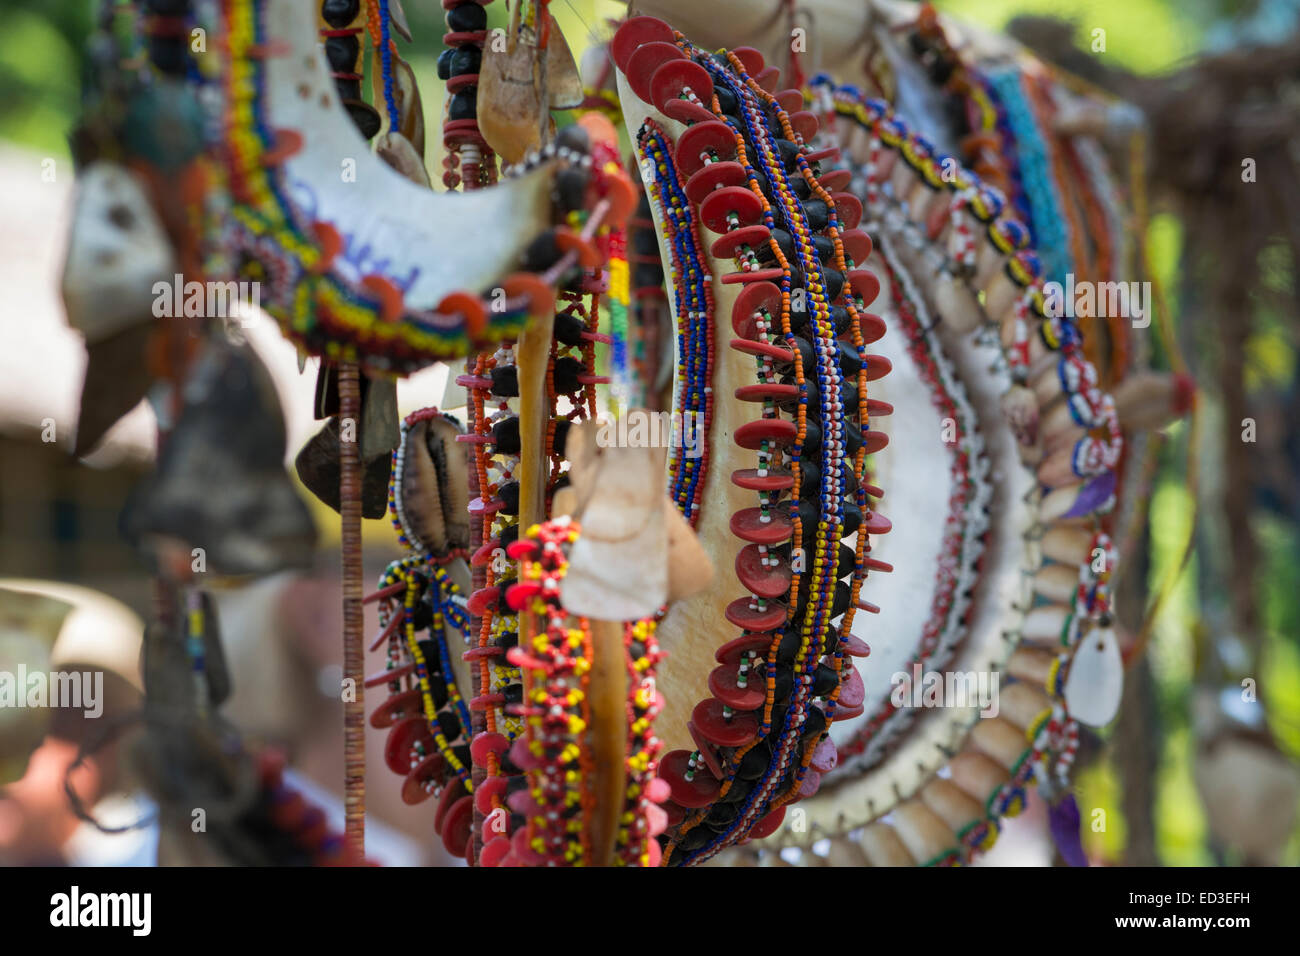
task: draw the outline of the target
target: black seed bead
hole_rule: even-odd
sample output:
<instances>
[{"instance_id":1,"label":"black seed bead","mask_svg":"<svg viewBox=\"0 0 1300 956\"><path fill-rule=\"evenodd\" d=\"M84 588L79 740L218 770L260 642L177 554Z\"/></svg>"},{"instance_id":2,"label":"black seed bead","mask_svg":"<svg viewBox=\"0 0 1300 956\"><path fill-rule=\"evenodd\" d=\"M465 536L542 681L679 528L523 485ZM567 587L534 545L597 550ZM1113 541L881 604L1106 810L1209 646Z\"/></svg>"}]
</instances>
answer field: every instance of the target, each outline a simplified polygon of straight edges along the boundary
<instances>
[{"instance_id":1,"label":"black seed bead","mask_svg":"<svg viewBox=\"0 0 1300 956\"><path fill-rule=\"evenodd\" d=\"M454 740L461 735L461 724L453 709L446 708L436 713L439 726L447 740Z\"/></svg>"},{"instance_id":2,"label":"black seed bead","mask_svg":"<svg viewBox=\"0 0 1300 956\"><path fill-rule=\"evenodd\" d=\"M569 313L557 313L554 319L553 334L558 341L567 346L580 346L583 342L582 334L586 331L586 324L579 316Z\"/></svg>"},{"instance_id":3,"label":"black seed bead","mask_svg":"<svg viewBox=\"0 0 1300 956\"><path fill-rule=\"evenodd\" d=\"M502 499L503 503L502 513L511 516L516 516L519 512L520 482L512 480L501 485L497 493L498 497Z\"/></svg>"},{"instance_id":4,"label":"black seed bead","mask_svg":"<svg viewBox=\"0 0 1300 956\"><path fill-rule=\"evenodd\" d=\"M357 72L356 67L360 49L359 39L356 35L330 37L326 39L325 48L328 62L332 71L343 73L352 73Z\"/></svg>"},{"instance_id":5,"label":"black seed bead","mask_svg":"<svg viewBox=\"0 0 1300 956\"><path fill-rule=\"evenodd\" d=\"M586 373L586 367L583 362L571 356L563 356L555 361L553 378L556 394L570 395L583 388L582 383L578 381L578 376Z\"/></svg>"},{"instance_id":6,"label":"black seed bead","mask_svg":"<svg viewBox=\"0 0 1300 956\"><path fill-rule=\"evenodd\" d=\"M554 232L549 230L534 240L524 251L521 262L524 269L534 272L544 272L557 262L563 254L556 243Z\"/></svg>"},{"instance_id":7,"label":"black seed bead","mask_svg":"<svg viewBox=\"0 0 1300 956\"><path fill-rule=\"evenodd\" d=\"M572 166L563 170L556 176L552 193L555 203L564 211L572 211L581 209L585 207L585 197L589 179L587 172L581 168Z\"/></svg>"},{"instance_id":8,"label":"black seed bead","mask_svg":"<svg viewBox=\"0 0 1300 956\"><path fill-rule=\"evenodd\" d=\"M495 645L507 649L517 646L518 642L518 633L515 631L504 631L495 639ZM517 525L512 527L517 528Z\"/></svg>"},{"instance_id":9,"label":"black seed bead","mask_svg":"<svg viewBox=\"0 0 1300 956\"><path fill-rule=\"evenodd\" d=\"M862 430L858 424L852 421L846 421L844 427L844 435L845 451L846 457L851 457L855 455L862 446L863 442Z\"/></svg>"},{"instance_id":10,"label":"black seed bead","mask_svg":"<svg viewBox=\"0 0 1300 956\"><path fill-rule=\"evenodd\" d=\"M785 139L777 138L776 145L784 168L787 173L793 172L797 168L800 151L798 145L791 141Z\"/></svg>"},{"instance_id":11,"label":"black seed bead","mask_svg":"<svg viewBox=\"0 0 1300 956\"><path fill-rule=\"evenodd\" d=\"M565 453L567 438L571 424L570 420L566 419L557 419L553 440L553 446L554 453L561 455Z\"/></svg>"},{"instance_id":12,"label":"black seed bead","mask_svg":"<svg viewBox=\"0 0 1300 956\"><path fill-rule=\"evenodd\" d=\"M852 318L846 306L833 306L831 310L831 318L833 325L835 335L840 336L848 332L852 324Z\"/></svg>"},{"instance_id":13,"label":"black seed bead","mask_svg":"<svg viewBox=\"0 0 1300 956\"><path fill-rule=\"evenodd\" d=\"M733 782L726 795L720 801L727 803L736 803L742 801L752 790L754 785L752 781L736 778Z\"/></svg>"},{"instance_id":14,"label":"black seed bead","mask_svg":"<svg viewBox=\"0 0 1300 956\"><path fill-rule=\"evenodd\" d=\"M838 344L840 372L846 376L856 376L862 365L862 361L858 354L856 347L840 340Z\"/></svg>"},{"instance_id":15,"label":"black seed bead","mask_svg":"<svg viewBox=\"0 0 1300 956\"><path fill-rule=\"evenodd\" d=\"M452 96L448 109L449 119L453 121L477 118L477 86L472 86L459 91Z\"/></svg>"},{"instance_id":16,"label":"black seed bead","mask_svg":"<svg viewBox=\"0 0 1300 956\"><path fill-rule=\"evenodd\" d=\"M711 809L705 821L706 825L718 832L723 832L734 822L739 815L740 810L736 804L728 802L718 802Z\"/></svg>"},{"instance_id":17,"label":"black seed bead","mask_svg":"<svg viewBox=\"0 0 1300 956\"><path fill-rule=\"evenodd\" d=\"M356 19L360 11L360 0L324 0L321 7L321 14L326 23L331 27L337 29L346 27Z\"/></svg>"},{"instance_id":18,"label":"black seed bead","mask_svg":"<svg viewBox=\"0 0 1300 956\"><path fill-rule=\"evenodd\" d=\"M856 568L857 558L854 548L844 544L840 544L839 549L839 556L837 566L836 576L841 578L853 572Z\"/></svg>"},{"instance_id":19,"label":"black seed bead","mask_svg":"<svg viewBox=\"0 0 1300 956\"><path fill-rule=\"evenodd\" d=\"M684 834L678 844L679 849L688 852L700 849L714 839L715 835L708 827L696 826ZM678 855L674 854L675 860Z\"/></svg>"},{"instance_id":20,"label":"black seed bead","mask_svg":"<svg viewBox=\"0 0 1300 956\"><path fill-rule=\"evenodd\" d=\"M812 693L818 697L824 697L830 694L839 684L839 674L835 669L819 662L816 668L813 677Z\"/></svg>"},{"instance_id":21,"label":"black seed bead","mask_svg":"<svg viewBox=\"0 0 1300 956\"><path fill-rule=\"evenodd\" d=\"M510 705L522 703L523 699L524 689L522 683L514 683L506 686L503 690L503 694L506 704Z\"/></svg>"},{"instance_id":22,"label":"black seed bead","mask_svg":"<svg viewBox=\"0 0 1300 956\"><path fill-rule=\"evenodd\" d=\"M518 386L518 377L517 366L499 366L491 369L489 373L492 381L491 392L494 396L505 397L517 397L519 393Z\"/></svg>"},{"instance_id":23,"label":"black seed bead","mask_svg":"<svg viewBox=\"0 0 1300 956\"><path fill-rule=\"evenodd\" d=\"M485 30L487 23L487 14L485 9L476 3L469 2L453 8L446 13L446 22L449 30L453 32L473 32Z\"/></svg>"},{"instance_id":24,"label":"black seed bead","mask_svg":"<svg viewBox=\"0 0 1300 956\"><path fill-rule=\"evenodd\" d=\"M786 703L793 689L794 683L793 670L784 667L777 670L774 681L774 701L780 703Z\"/></svg>"},{"instance_id":25,"label":"black seed bead","mask_svg":"<svg viewBox=\"0 0 1300 956\"><path fill-rule=\"evenodd\" d=\"M771 751L769 745L765 742L759 742L744 754L737 770L737 779L754 780L758 779L767 771L771 758Z\"/></svg>"},{"instance_id":26,"label":"black seed bead","mask_svg":"<svg viewBox=\"0 0 1300 956\"><path fill-rule=\"evenodd\" d=\"M809 228L814 232L821 232L829 223L829 208L825 202L819 199L811 199L804 203L804 209L807 219Z\"/></svg>"},{"instance_id":27,"label":"black seed bead","mask_svg":"<svg viewBox=\"0 0 1300 956\"><path fill-rule=\"evenodd\" d=\"M449 73L451 77L476 74L480 71L482 56L481 50L477 47L472 45L466 45L453 50L449 62Z\"/></svg>"},{"instance_id":28,"label":"black seed bead","mask_svg":"<svg viewBox=\"0 0 1300 956\"><path fill-rule=\"evenodd\" d=\"M491 436L495 454L515 455L520 452L520 440L519 421L517 417L513 416L499 421L492 426Z\"/></svg>"},{"instance_id":29,"label":"black seed bead","mask_svg":"<svg viewBox=\"0 0 1300 956\"><path fill-rule=\"evenodd\" d=\"M807 710L804 723L800 729L800 737L805 740L817 737L825 730L827 723L824 713L815 707Z\"/></svg>"},{"instance_id":30,"label":"black seed bead","mask_svg":"<svg viewBox=\"0 0 1300 956\"><path fill-rule=\"evenodd\" d=\"M715 86L714 91L717 97L720 109L723 114L731 116L739 116L740 107L738 99L733 92L725 87L726 86Z\"/></svg>"},{"instance_id":31,"label":"black seed bead","mask_svg":"<svg viewBox=\"0 0 1300 956\"><path fill-rule=\"evenodd\" d=\"M446 705L448 698L448 692L446 682L443 676L436 674L430 674L428 680L430 692L435 708L440 709ZM437 660L436 653L436 648L434 648L435 657L433 659ZM426 653L426 663L430 658Z\"/></svg>"}]
</instances>

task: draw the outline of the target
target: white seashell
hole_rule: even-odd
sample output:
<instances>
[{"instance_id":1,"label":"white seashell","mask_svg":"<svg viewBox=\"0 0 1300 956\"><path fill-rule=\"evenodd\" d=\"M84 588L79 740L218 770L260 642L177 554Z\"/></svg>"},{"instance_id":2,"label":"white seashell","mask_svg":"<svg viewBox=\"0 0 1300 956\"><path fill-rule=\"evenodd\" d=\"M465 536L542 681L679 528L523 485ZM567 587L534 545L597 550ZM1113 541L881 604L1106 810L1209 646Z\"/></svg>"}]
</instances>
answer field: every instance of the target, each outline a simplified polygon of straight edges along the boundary
<instances>
[{"instance_id":1,"label":"white seashell","mask_svg":"<svg viewBox=\"0 0 1300 956\"><path fill-rule=\"evenodd\" d=\"M99 161L87 167L78 178L70 240L62 277L62 292L69 324L82 333L91 345L138 323L153 320L154 283L167 282L169 304L176 267L173 249L142 186L128 170L114 163Z\"/></svg>"},{"instance_id":2,"label":"white seashell","mask_svg":"<svg viewBox=\"0 0 1300 956\"><path fill-rule=\"evenodd\" d=\"M1111 628L1096 628L1083 638L1075 652L1064 689L1064 695L1070 715L1085 724L1095 727L1106 726L1115 716L1119 707L1123 684L1123 666L1116 633Z\"/></svg>"}]
</instances>

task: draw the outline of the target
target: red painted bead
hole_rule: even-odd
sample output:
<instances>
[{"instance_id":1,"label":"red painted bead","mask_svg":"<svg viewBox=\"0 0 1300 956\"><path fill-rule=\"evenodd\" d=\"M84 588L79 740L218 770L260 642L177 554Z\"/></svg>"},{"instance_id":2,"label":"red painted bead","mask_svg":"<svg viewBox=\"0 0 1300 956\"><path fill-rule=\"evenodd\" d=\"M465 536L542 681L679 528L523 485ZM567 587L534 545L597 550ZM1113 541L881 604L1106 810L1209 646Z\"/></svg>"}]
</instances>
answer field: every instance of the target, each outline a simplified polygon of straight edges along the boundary
<instances>
[{"instance_id":1,"label":"red painted bead","mask_svg":"<svg viewBox=\"0 0 1300 956\"><path fill-rule=\"evenodd\" d=\"M765 225L757 224L740 228L727 233L714 241L710 251L715 258L725 261L735 258L739 253L742 246L747 245L756 250L769 241L771 233ZM738 164L713 164L695 175L700 176L719 166ZM736 310L733 306L733 317ZM740 188L738 187L721 187L725 188Z\"/></svg>"},{"instance_id":2,"label":"red painted bead","mask_svg":"<svg viewBox=\"0 0 1300 956\"><path fill-rule=\"evenodd\" d=\"M720 780L725 776L721 760L714 744L701 731L693 720L688 720L687 728L701 759L712 775Z\"/></svg>"},{"instance_id":3,"label":"red painted bead","mask_svg":"<svg viewBox=\"0 0 1300 956\"><path fill-rule=\"evenodd\" d=\"M659 66L651 78L650 87L653 103L668 117L684 122L714 121L714 114L702 104L710 104L713 93L713 83L707 71L701 66L687 59L669 61ZM695 103L682 98L682 93L688 87L700 103Z\"/></svg>"},{"instance_id":4,"label":"red painted bead","mask_svg":"<svg viewBox=\"0 0 1300 956\"><path fill-rule=\"evenodd\" d=\"M468 797L464 784L459 778L452 778L444 788L439 798L433 821L435 830L441 832L446 822L450 810L463 798ZM472 811L472 800L468 805Z\"/></svg>"},{"instance_id":5,"label":"red painted bead","mask_svg":"<svg viewBox=\"0 0 1300 956\"><path fill-rule=\"evenodd\" d=\"M851 230L859 225L863 213L861 201L851 193L843 192L831 193L831 197L835 204L836 217L842 229Z\"/></svg>"},{"instance_id":6,"label":"red painted bead","mask_svg":"<svg viewBox=\"0 0 1300 956\"><path fill-rule=\"evenodd\" d=\"M738 580L748 591L761 597L776 598L786 595L790 590L792 575L790 563L770 552L766 555L761 553L757 544L750 544L742 548L735 560L735 570Z\"/></svg>"},{"instance_id":7,"label":"red painted bead","mask_svg":"<svg viewBox=\"0 0 1300 956\"><path fill-rule=\"evenodd\" d=\"M673 802L687 809L703 808L716 800L721 790L721 783L703 767L697 767L693 774L693 779L687 779L690 752L683 750L675 750L664 755L659 764L659 776L667 782L670 788ZM672 813L666 805L670 818Z\"/></svg>"},{"instance_id":8,"label":"red painted bead","mask_svg":"<svg viewBox=\"0 0 1300 956\"><path fill-rule=\"evenodd\" d=\"M387 736L385 744L385 763L392 772L404 776L411 771L412 750L418 742L423 742L426 753L436 753L436 744L428 729L425 718L421 716L407 718L396 723Z\"/></svg>"},{"instance_id":9,"label":"red painted bead","mask_svg":"<svg viewBox=\"0 0 1300 956\"><path fill-rule=\"evenodd\" d=\"M731 602L724 611L724 615L729 622L738 627L757 632L769 631L781 626L786 620L788 609L783 603L768 601L766 609L761 610L749 607L753 598L745 597Z\"/></svg>"},{"instance_id":10,"label":"red painted bead","mask_svg":"<svg viewBox=\"0 0 1300 956\"><path fill-rule=\"evenodd\" d=\"M759 475L757 469L742 469L732 472L731 481L739 487L756 491L775 491L788 489L793 487L793 476L788 470L780 469L769 469L767 475Z\"/></svg>"},{"instance_id":11,"label":"red painted bead","mask_svg":"<svg viewBox=\"0 0 1300 956\"><path fill-rule=\"evenodd\" d=\"M479 866L484 867L497 867L510 850L510 840L504 836L497 836L485 842L479 857Z\"/></svg>"},{"instance_id":12,"label":"red painted bead","mask_svg":"<svg viewBox=\"0 0 1300 956\"><path fill-rule=\"evenodd\" d=\"M722 664L734 664L738 663L742 655L749 651L755 651L765 660L772 644L772 636L768 634L745 633L728 642L715 650L715 660Z\"/></svg>"},{"instance_id":13,"label":"red painted bead","mask_svg":"<svg viewBox=\"0 0 1300 956\"><path fill-rule=\"evenodd\" d=\"M419 689L413 689L391 696L371 713L370 720L370 725L378 730L392 726L397 720L422 713L422 699Z\"/></svg>"},{"instance_id":14,"label":"red painted bead","mask_svg":"<svg viewBox=\"0 0 1300 956\"><path fill-rule=\"evenodd\" d=\"M464 856L472 834L472 822L473 810L471 797L463 796L448 811L440 832L445 847L452 856Z\"/></svg>"},{"instance_id":15,"label":"red painted bead","mask_svg":"<svg viewBox=\"0 0 1300 956\"><path fill-rule=\"evenodd\" d=\"M862 679L856 668L850 664L848 668L848 675L841 683L839 696L837 700L837 706L844 706L855 708L864 702L865 696L865 687Z\"/></svg>"},{"instance_id":16,"label":"red painted bead","mask_svg":"<svg viewBox=\"0 0 1300 956\"><path fill-rule=\"evenodd\" d=\"M767 522L763 521L762 508L755 507L739 510L732 515L729 524L732 534L746 541L758 544L770 545L779 544L789 540L793 533L793 522L787 510L783 507L769 509Z\"/></svg>"},{"instance_id":17,"label":"red painted bead","mask_svg":"<svg viewBox=\"0 0 1300 956\"><path fill-rule=\"evenodd\" d=\"M810 769L822 774L828 773L838 765L838 751L834 742L828 737L820 742L815 749L809 764Z\"/></svg>"},{"instance_id":18,"label":"red painted bead","mask_svg":"<svg viewBox=\"0 0 1300 956\"><path fill-rule=\"evenodd\" d=\"M651 81L658 68L669 60L686 60L686 54L672 42L652 41L640 46L629 56L624 73L633 92L645 103L655 105L651 88Z\"/></svg>"},{"instance_id":19,"label":"red painted bead","mask_svg":"<svg viewBox=\"0 0 1300 956\"><path fill-rule=\"evenodd\" d=\"M759 719L751 712L735 712L729 719L724 716L724 703L714 698L709 698L698 703L692 713L692 724L706 739L719 746L726 747L740 747L755 739L759 730Z\"/></svg>"},{"instance_id":20,"label":"red painted bead","mask_svg":"<svg viewBox=\"0 0 1300 956\"><path fill-rule=\"evenodd\" d=\"M759 450L764 441L782 444L793 443L798 433L796 424L790 420L778 418L761 419L741 425L734 433L733 439L739 447L752 450Z\"/></svg>"},{"instance_id":21,"label":"red painted bead","mask_svg":"<svg viewBox=\"0 0 1300 956\"><path fill-rule=\"evenodd\" d=\"M761 219L763 212L761 200L753 191L746 187L724 187L713 192L700 204L699 211L700 218L706 227L717 234L724 234L739 226L753 225Z\"/></svg>"},{"instance_id":22,"label":"red painted bead","mask_svg":"<svg viewBox=\"0 0 1300 956\"><path fill-rule=\"evenodd\" d=\"M690 177L685 186L685 191L691 203L698 205L712 192L719 188L744 186L746 179L746 173L744 168L739 162L730 161L712 163L700 169ZM716 243L713 248L715 256L719 256ZM729 254L722 258L731 258Z\"/></svg>"},{"instance_id":23,"label":"red painted bead","mask_svg":"<svg viewBox=\"0 0 1300 956\"><path fill-rule=\"evenodd\" d=\"M755 710L765 703L767 686L761 672L749 671L745 687L738 686L738 666L721 665L711 671L708 680L709 691L716 697L735 710L746 711Z\"/></svg>"},{"instance_id":24,"label":"red painted bead","mask_svg":"<svg viewBox=\"0 0 1300 956\"><path fill-rule=\"evenodd\" d=\"M446 762L441 753L435 752L425 757L421 762L406 775L401 788L401 797L404 803L411 805L419 804L433 794L430 785L441 782L447 770Z\"/></svg>"},{"instance_id":25,"label":"red painted bead","mask_svg":"<svg viewBox=\"0 0 1300 956\"><path fill-rule=\"evenodd\" d=\"M495 755L498 759L509 751L511 744L510 740L504 734L488 732L484 732L474 736L470 746L471 758L475 766L487 768L489 764L489 755Z\"/></svg>"},{"instance_id":26,"label":"red painted bead","mask_svg":"<svg viewBox=\"0 0 1300 956\"><path fill-rule=\"evenodd\" d=\"M715 162L722 163L736 160L737 154L735 135L728 125L720 121L714 120L693 125L682 133L677 142L674 157L679 176L689 178L707 165L701 153L710 153L716 156Z\"/></svg>"},{"instance_id":27,"label":"red painted bead","mask_svg":"<svg viewBox=\"0 0 1300 956\"><path fill-rule=\"evenodd\" d=\"M488 815L494 811L493 799L504 802L507 785L507 779L502 776L489 776L476 786L474 793L476 810L481 814Z\"/></svg>"},{"instance_id":28,"label":"red painted bead","mask_svg":"<svg viewBox=\"0 0 1300 956\"><path fill-rule=\"evenodd\" d=\"M380 687L401 679L413 673L414 669L414 662L407 662L397 667L374 673L366 677L363 684L367 688Z\"/></svg>"},{"instance_id":29,"label":"red painted bead","mask_svg":"<svg viewBox=\"0 0 1300 956\"><path fill-rule=\"evenodd\" d=\"M633 52L641 45L652 42L673 42L674 35L671 27L660 19L647 16L640 16L631 18L621 25L610 42L610 53L619 69L626 72L627 63Z\"/></svg>"},{"instance_id":30,"label":"red painted bead","mask_svg":"<svg viewBox=\"0 0 1300 956\"><path fill-rule=\"evenodd\" d=\"M783 806L767 814L751 827L747 835L751 839L760 839L771 835L781 826L787 809Z\"/></svg>"}]
</instances>

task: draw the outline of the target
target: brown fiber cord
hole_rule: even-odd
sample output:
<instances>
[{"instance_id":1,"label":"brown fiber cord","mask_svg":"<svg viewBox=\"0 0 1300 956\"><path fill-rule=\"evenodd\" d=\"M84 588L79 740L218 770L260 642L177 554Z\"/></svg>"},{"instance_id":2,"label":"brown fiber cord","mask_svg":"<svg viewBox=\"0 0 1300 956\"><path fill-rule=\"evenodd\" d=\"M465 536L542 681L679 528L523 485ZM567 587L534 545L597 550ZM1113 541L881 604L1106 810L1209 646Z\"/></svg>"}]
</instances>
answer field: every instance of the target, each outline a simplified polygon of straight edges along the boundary
<instances>
[{"instance_id":1,"label":"brown fiber cord","mask_svg":"<svg viewBox=\"0 0 1300 956\"><path fill-rule=\"evenodd\" d=\"M353 424L352 441L341 441L340 495L343 617L343 667L345 680L351 680L352 699L344 698L344 788L345 838L348 855L358 862L365 855L365 716L363 660L363 577L361 535L361 467L359 438L360 406L359 366L353 362L339 362L338 381L341 426L350 420Z\"/></svg>"}]
</instances>

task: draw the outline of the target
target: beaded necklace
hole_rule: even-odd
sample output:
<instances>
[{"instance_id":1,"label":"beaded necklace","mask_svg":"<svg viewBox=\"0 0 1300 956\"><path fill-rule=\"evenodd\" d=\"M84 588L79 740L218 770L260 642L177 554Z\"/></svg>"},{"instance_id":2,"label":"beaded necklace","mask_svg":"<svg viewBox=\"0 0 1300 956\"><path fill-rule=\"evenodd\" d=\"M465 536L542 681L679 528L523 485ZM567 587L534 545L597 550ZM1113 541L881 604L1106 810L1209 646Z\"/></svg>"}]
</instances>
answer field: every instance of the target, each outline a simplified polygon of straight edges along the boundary
<instances>
[{"instance_id":1,"label":"beaded necklace","mask_svg":"<svg viewBox=\"0 0 1300 956\"><path fill-rule=\"evenodd\" d=\"M474 293L452 292L433 310L406 308L401 291L386 277L370 274L355 284L343 279L331 266L343 249L343 237L328 223L307 221L303 210L293 202L283 163L301 148L301 133L269 128L266 60L284 54L266 33L266 12L272 0L222 0L224 56L221 86L224 95L223 140L225 168L234 202L229 214L218 223L220 242L231 262L239 262L244 274L264 280L262 306L279 321L285 334L306 349L335 361L364 361L375 369L405 374L438 360L465 354L478 344L515 338L526 326L534 277L516 273L499 283L506 292L505 308Z\"/></svg>"},{"instance_id":2,"label":"beaded necklace","mask_svg":"<svg viewBox=\"0 0 1300 956\"><path fill-rule=\"evenodd\" d=\"M790 120L778 102L748 77L745 63L732 54L725 61L703 58L679 37L679 46L707 69L714 84L713 111L733 132L736 158L743 167L750 191L759 198L762 222L769 234L776 228L788 229L794 258L789 261L774 237L766 241L778 266L782 335L795 359L796 424L792 430L792 501L799 501L801 448L809 442L808 393L790 318L797 268L801 283L799 304L805 307L815 352L812 359L826 426L819 429L820 459L819 492L809 539L818 546L806 575L791 575L790 615L799 607L799 579L807 577L808 601L801 619L792 619L790 636L799 639L791 667L796 684L779 726L775 726L775 684L783 633L779 629L770 640L765 668L766 692L758 734L773 732L771 761L736 807L731 824L673 857L679 841L704 819L705 811L689 815L670 842L667 852L672 862L697 862L709 857L764 819L764 829L778 825L783 804L798 795L838 693L838 681L826 693L826 711L817 710L818 728L799 754L798 748L812 702L813 669L818 666L837 594L840 499L848 482L839 394L842 378L825 275L813 245L804 207L791 187L775 145L777 128L799 153L794 164L826 208L827 230L834 244L835 265L846 268L834 202L819 185ZM726 799L738 767L757 740L734 750L713 772L720 773L719 801ZM755 433L761 476L780 449L767 435L784 434L784 429ZM686 756L685 778L688 782L716 758L697 752ZM762 492L756 518L759 526L775 520L767 494ZM739 107L735 115L723 114L716 99L719 88L726 91ZM737 264L755 280L755 262L737 241ZM804 542L801 513L792 507L789 520L796 541ZM838 675L845 663L838 645L827 659L832 674ZM773 403L765 401L764 430L780 425ZM865 381L861 328L855 328L860 384ZM709 226L716 231L738 228L740 219L729 213L726 226ZM865 459L860 446L853 449L856 479ZM747 613L765 613L762 598L750 599ZM771 376L771 362L758 362L760 383ZM848 296L845 307L857 327L856 302ZM865 397L859 388L857 409L865 421ZM758 185L765 180L773 190L771 203ZM743 687L745 665L742 660L737 686ZM768 326L759 324L760 343ZM764 323L761 312L752 318ZM865 503L859 482L859 501Z\"/></svg>"},{"instance_id":3,"label":"beaded necklace","mask_svg":"<svg viewBox=\"0 0 1300 956\"><path fill-rule=\"evenodd\" d=\"M669 468L669 494L679 510L694 526L698 520L698 510L708 463L707 443L699 461L686 457L686 432L690 419L702 420L705 435L712 421L712 389L714 314L710 277L703 258L696 219L674 165L668 140L656 123L648 120L637 135L638 144L646 163L651 201L659 208L671 257L672 281L677 311L677 379L673 407L682 412L681 443L673 447Z\"/></svg>"}]
</instances>

